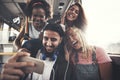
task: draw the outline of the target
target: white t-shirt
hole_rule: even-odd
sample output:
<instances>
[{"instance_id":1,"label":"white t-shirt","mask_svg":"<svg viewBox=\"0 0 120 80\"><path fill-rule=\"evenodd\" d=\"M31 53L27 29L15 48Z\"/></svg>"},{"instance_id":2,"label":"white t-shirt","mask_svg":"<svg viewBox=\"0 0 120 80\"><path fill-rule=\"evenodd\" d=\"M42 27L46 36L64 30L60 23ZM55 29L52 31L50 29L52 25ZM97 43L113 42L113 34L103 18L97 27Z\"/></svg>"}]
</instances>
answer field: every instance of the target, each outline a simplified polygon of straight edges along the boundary
<instances>
[{"instance_id":1,"label":"white t-shirt","mask_svg":"<svg viewBox=\"0 0 120 80\"><path fill-rule=\"evenodd\" d=\"M29 25L29 36L34 39L39 38L40 31L37 31L32 24L30 27Z\"/></svg>"}]
</instances>

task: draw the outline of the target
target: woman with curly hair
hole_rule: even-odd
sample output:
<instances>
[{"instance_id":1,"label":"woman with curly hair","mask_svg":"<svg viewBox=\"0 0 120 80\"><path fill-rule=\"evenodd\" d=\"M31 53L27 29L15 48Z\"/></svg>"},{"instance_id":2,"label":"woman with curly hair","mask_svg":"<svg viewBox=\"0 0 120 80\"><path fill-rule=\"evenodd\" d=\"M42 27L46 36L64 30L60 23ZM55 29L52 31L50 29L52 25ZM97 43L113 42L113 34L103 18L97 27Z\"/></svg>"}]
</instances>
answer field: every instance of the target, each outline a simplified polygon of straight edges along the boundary
<instances>
[{"instance_id":1,"label":"woman with curly hair","mask_svg":"<svg viewBox=\"0 0 120 80\"><path fill-rule=\"evenodd\" d=\"M87 22L83 7L82 6L80 3L76 2L72 4L71 4L67 11L65 12L61 20L61 23L64 30L70 27L73 27L74 26L82 30L83 31L85 31L85 29Z\"/></svg>"},{"instance_id":2,"label":"woman with curly hair","mask_svg":"<svg viewBox=\"0 0 120 80\"><path fill-rule=\"evenodd\" d=\"M24 27L23 26L18 36L15 41L15 46L16 44L17 49L21 48L22 44L23 36L24 38L29 40L30 39L34 39L39 38L39 35L40 33L43 29L47 23L47 21L51 16L51 8L49 4L50 3L48 3L44 0L31 0L31 3L30 1L26 7L26 9L25 13L27 17L26 22L27 26L26 24ZM29 18L30 20L30 21L28 20Z\"/></svg>"}]
</instances>

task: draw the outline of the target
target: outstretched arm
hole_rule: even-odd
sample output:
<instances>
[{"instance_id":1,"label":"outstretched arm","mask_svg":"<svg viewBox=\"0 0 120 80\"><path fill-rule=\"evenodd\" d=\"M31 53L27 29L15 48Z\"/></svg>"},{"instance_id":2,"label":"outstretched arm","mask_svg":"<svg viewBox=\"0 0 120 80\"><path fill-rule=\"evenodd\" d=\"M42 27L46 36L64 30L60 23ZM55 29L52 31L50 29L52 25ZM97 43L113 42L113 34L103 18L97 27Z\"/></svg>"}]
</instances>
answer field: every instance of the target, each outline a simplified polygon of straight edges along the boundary
<instances>
[{"instance_id":1,"label":"outstretched arm","mask_svg":"<svg viewBox=\"0 0 120 80\"><path fill-rule=\"evenodd\" d=\"M25 56L29 56L30 54L26 52L18 52L18 53L10 58L7 63L5 63L2 69L2 71L0 77L1 79L0 80L20 80L20 78L25 76L25 72L20 68L26 67L30 67L28 66L33 67L34 65L34 63L28 62L17 62L17 60L21 57ZM32 71L27 71L29 73Z\"/></svg>"}]
</instances>

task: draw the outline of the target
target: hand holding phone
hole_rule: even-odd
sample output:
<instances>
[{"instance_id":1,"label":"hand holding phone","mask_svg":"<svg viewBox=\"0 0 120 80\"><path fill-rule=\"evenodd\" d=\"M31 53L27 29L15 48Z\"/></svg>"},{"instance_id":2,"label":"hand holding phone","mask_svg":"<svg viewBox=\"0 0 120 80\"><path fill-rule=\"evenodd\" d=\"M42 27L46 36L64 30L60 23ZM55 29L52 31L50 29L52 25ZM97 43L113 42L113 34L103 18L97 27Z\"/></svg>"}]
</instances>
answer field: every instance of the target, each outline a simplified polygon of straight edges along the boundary
<instances>
[{"instance_id":1,"label":"hand holding phone","mask_svg":"<svg viewBox=\"0 0 120 80\"><path fill-rule=\"evenodd\" d=\"M26 67L22 68L24 72L25 71L30 71L35 72L39 74L42 74L44 69L44 62L42 60L30 57L26 56L24 57L20 57L18 61L19 62L31 62L35 63L35 67Z\"/></svg>"}]
</instances>

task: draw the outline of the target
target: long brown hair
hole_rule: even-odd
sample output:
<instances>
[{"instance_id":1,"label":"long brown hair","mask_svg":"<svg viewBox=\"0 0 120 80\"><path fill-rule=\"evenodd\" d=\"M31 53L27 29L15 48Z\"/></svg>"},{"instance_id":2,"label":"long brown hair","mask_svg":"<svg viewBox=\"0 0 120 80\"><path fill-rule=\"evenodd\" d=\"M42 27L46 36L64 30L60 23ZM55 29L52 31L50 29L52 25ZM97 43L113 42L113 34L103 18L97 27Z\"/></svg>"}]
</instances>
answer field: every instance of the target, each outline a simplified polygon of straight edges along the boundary
<instances>
[{"instance_id":1,"label":"long brown hair","mask_svg":"<svg viewBox=\"0 0 120 80\"><path fill-rule=\"evenodd\" d=\"M81 4L77 2L75 2L75 3L71 5L68 9L68 10L73 6L75 5L79 7L79 13L77 19L74 21L72 26L70 27L75 26L83 31L84 31L87 24L87 22L85 14L83 8ZM69 22L66 17L65 15L65 20L66 24Z\"/></svg>"}]
</instances>

